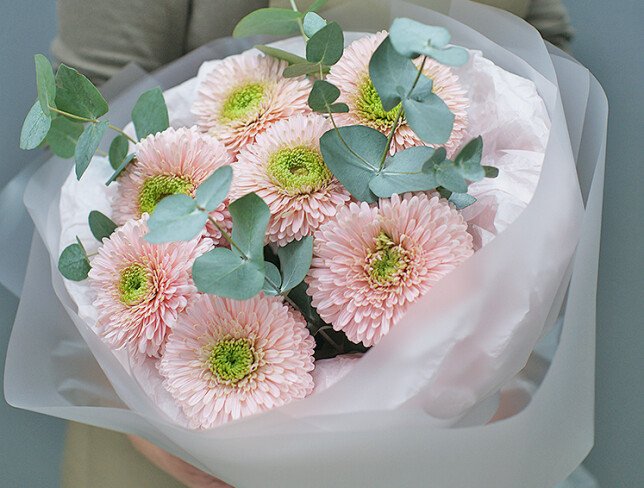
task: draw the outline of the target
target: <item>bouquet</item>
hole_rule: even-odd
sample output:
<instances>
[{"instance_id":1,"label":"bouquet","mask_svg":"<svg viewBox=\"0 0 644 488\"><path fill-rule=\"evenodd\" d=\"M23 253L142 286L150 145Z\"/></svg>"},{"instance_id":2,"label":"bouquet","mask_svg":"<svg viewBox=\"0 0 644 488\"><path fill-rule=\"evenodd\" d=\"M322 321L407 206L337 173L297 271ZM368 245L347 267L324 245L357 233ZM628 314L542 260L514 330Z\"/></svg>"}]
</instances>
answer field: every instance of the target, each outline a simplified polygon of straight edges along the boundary
<instances>
[{"instance_id":1,"label":"bouquet","mask_svg":"<svg viewBox=\"0 0 644 488\"><path fill-rule=\"evenodd\" d=\"M98 89L74 69L61 64L56 73L44 56L36 55L38 96L22 127L21 146L27 150L45 143L61 158L74 158L69 173L49 164L32 179L25 200L60 274L52 274L55 291L109 382L94 374L80 382L82 408L64 416L140 435L236 486L421 486L432 475L440 486L468 486L485 478L488 486L547 486L571 472L590 446L584 438L558 462L559 470L541 470L545 459L523 467L515 442L544 428L535 418L511 430L537 402L533 387L520 387L521 373L539 339L571 317L558 320L568 291L568 304L589 294L570 288L575 249L596 264L591 232L598 215L590 212L588 175L581 184L575 168L582 143L603 130L578 126L591 102L566 101L572 88L556 84L559 75L583 81L584 71L560 53L550 54L523 25L520 33L532 42L523 59L483 35L507 44L502 27L490 34L492 20L517 28L517 21L470 2L454 2L449 13L463 23L407 2L385 2L373 10L389 24L357 16L358 2L318 15L319 1L307 9L260 9L240 21L234 36L272 35L293 37L202 63L197 76L164 92L159 86L142 92L131 111L131 123L123 127L109 122L112 111ZM481 456L490 435L500 453ZM596 148L583 154L595 164L602 154ZM79 375L78 366L65 364L67 378ZM99 148L110 130L115 134L105 152ZM535 445L558 446L556 435ZM517 467L499 468L509 456ZM586 73L587 101L593 86ZM354 18L349 32L339 25Z\"/></svg>"}]
</instances>

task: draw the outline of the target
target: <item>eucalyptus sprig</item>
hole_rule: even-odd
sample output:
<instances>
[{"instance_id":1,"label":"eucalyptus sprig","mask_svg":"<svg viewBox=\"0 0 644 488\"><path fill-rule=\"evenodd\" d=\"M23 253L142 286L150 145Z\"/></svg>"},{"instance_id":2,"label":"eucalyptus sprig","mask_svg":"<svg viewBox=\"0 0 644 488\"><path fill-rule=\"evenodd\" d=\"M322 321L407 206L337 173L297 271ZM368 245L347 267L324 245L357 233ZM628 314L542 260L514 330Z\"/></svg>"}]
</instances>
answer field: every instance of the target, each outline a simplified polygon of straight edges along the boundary
<instances>
[{"instance_id":1,"label":"eucalyptus sprig","mask_svg":"<svg viewBox=\"0 0 644 488\"><path fill-rule=\"evenodd\" d=\"M306 59L266 46L257 46L264 53L290 62L284 73L285 78L307 75L316 77L307 101L311 110L324 114L332 121L333 129L324 134L319 143L326 166L356 199L373 203L379 198L412 191L437 190L459 208L472 204L476 199L467 194L469 184L485 177L495 177L498 172L494 168L481 166L483 142L480 136L469 142L452 161L440 145L447 142L452 132L455 117L443 100L433 90L433 82L423 72L428 59L452 66L459 66L467 62L469 55L465 49L450 45L450 33L442 27L428 26L410 19L400 18L394 20L389 34L375 51L369 63L369 78L377 93L383 110L396 112L387 136L372 128L360 125L337 127L333 114L350 110L344 102L337 102L341 95L340 89L324 78L329 69L342 57L345 36L336 22L328 22L314 11L299 12L293 0L291 9L264 9L254 12L241 21L235 30L235 35L242 36L257 32L249 28L251 24L261 24L261 34L288 35L300 31L306 43ZM394 136L403 120L427 146L415 147L392 154L391 145Z\"/></svg>"},{"instance_id":2,"label":"eucalyptus sprig","mask_svg":"<svg viewBox=\"0 0 644 488\"><path fill-rule=\"evenodd\" d=\"M109 110L108 104L100 92L89 79L71 67L61 64L55 75L49 59L38 53L35 57L36 79L38 97L28 114L23 124L19 146L24 149L34 149L45 142L58 157L75 159L75 170L78 180L84 174L108 129L118 133L110 146L109 161L116 170L128 157L129 144L138 142L120 128L103 119ZM132 118L138 139L169 128L168 112L160 88L155 88L142 94L132 110Z\"/></svg>"}]
</instances>

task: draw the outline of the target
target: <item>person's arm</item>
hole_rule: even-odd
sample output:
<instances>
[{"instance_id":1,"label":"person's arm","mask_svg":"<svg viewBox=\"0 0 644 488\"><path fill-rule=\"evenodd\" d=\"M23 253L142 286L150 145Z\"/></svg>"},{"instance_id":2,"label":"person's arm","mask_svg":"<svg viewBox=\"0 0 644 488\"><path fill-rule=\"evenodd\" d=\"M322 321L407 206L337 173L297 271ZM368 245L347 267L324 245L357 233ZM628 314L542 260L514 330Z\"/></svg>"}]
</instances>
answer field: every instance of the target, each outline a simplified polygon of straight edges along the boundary
<instances>
[{"instance_id":1,"label":"person's arm","mask_svg":"<svg viewBox=\"0 0 644 488\"><path fill-rule=\"evenodd\" d=\"M133 436L128 436L133 446L153 464L190 488L234 488L220 480L209 475L151 443L139 437Z\"/></svg>"},{"instance_id":2,"label":"person's arm","mask_svg":"<svg viewBox=\"0 0 644 488\"><path fill-rule=\"evenodd\" d=\"M532 24L541 34L545 39L564 50L568 51L570 48L570 42L574 34L567 11L561 0L532 0L528 12L525 19Z\"/></svg>"}]
</instances>

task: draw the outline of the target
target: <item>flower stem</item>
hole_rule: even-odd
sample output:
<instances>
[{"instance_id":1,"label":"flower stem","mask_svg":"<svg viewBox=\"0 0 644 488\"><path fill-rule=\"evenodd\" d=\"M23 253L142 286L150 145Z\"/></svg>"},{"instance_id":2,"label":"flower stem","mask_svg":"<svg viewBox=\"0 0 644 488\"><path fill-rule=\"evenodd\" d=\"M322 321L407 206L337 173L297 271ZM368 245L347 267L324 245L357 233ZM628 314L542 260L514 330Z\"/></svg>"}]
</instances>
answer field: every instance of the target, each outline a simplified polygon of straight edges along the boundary
<instances>
[{"instance_id":1,"label":"flower stem","mask_svg":"<svg viewBox=\"0 0 644 488\"><path fill-rule=\"evenodd\" d=\"M64 116L71 119L81 121L81 122L98 123L99 121L98 119L79 116L66 112L54 107L49 106L49 109L54 112ZM137 142L121 129L111 124L107 124L109 128L119 133L128 139L131 143L136 144Z\"/></svg>"},{"instance_id":2,"label":"flower stem","mask_svg":"<svg viewBox=\"0 0 644 488\"><path fill-rule=\"evenodd\" d=\"M401 105L399 108L395 119L390 132L387 139L387 143L382 155L379 166L379 173L383 169L386 158L390 150L391 142L394 136L401 118L404 112L401 101ZM407 99L411 94L415 88L419 80L423 70L427 57L423 55L423 59L417 73L413 83L406 96Z\"/></svg>"},{"instance_id":3,"label":"flower stem","mask_svg":"<svg viewBox=\"0 0 644 488\"><path fill-rule=\"evenodd\" d=\"M224 229L208 214L207 218L221 233L222 235L231 246L234 247L244 260L248 260L250 259L243 251L235 242L230 234ZM207 211L202 207L197 208L205 213Z\"/></svg>"}]
</instances>

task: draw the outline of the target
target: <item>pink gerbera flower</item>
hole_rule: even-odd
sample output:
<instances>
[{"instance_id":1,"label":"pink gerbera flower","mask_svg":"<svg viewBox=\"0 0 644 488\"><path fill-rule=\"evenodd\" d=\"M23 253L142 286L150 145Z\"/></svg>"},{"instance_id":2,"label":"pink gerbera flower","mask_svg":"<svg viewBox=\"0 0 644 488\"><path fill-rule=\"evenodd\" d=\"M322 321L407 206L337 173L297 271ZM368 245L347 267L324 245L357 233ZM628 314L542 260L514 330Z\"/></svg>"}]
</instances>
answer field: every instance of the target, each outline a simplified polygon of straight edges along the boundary
<instances>
[{"instance_id":1,"label":"pink gerbera flower","mask_svg":"<svg viewBox=\"0 0 644 488\"><path fill-rule=\"evenodd\" d=\"M349 193L333 176L324 163L319 147L319 139L331 126L322 115L297 115L287 120L279 121L258 136L255 144L246 147L238 155L235 184L230 198L239 197L253 191L267 203L272 213L267 232L268 241L282 245L311 234L324 222L335 215L340 207L350 199Z\"/></svg>"},{"instance_id":2,"label":"pink gerbera flower","mask_svg":"<svg viewBox=\"0 0 644 488\"><path fill-rule=\"evenodd\" d=\"M236 152L247 144L253 143L257 135L264 131L272 123L290 117L295 113L309 113L307 101L311 83L304 77L286 79L282 74L288 63L269 56L260 55L254 52L247 52L242 54L229 57L219 62L208 74L199 88L196 101L193 106L193 113L197 116L200 129L220 140L232 151Z\"/></svg>"},{"instance_id":3,"label":"pink gerbera flower","mask_svg":"<svg viewBox=\"0 0 644 488\"><path fill-rule=\"evenodd\" d=\"M412 303L425 293L439 280L472 254L472 237L467 232L467 224L459 213L444 200L436 196L405 194L402 198L397 195L381 200L378 207L354 203L341 209L334 221L324 224L315 234L313 262L307 278L308 292L320 316L337 330L343 330L351 341L369 346L376 344L396 323Z\"/></svg>"},{"instance_id":4,"label":"pink gerbera flower","mask_svg":"<svg viewBox=\"0 0 644 488\"><path fill-rule=\"evenodd\" d=\"M387 36L387 32L382 31L356 40L346 48L341 59L332 69L327 79L341 90L341 95L338 101L346 103L349 107L349 112L336 114L334 116L339 125L365 125L376 129L385 134L389 133L394 123L397 107L388 112L383 109L380 99L369 76L369 62L372 55L380 44ZM456 117L450 138L444 145L450 157L460 145L466 133L467 123L467 110L469 103L466 93L452 69L433 60L427 59L423 73L433 81L433 92L440 96ZM408 125L403 117L394 135L391 147L391 154L406 148L425 144ZM419 66L421 61L419 57L415 62Z\"/></svg>"},{"instance_id":5,"label":"pink gerbera flower","mask_svg":"<svg viewBox=\"0 0 644 488\"><path fill-rule=\"evenodd\" d=\"M194 260L213 245L209 239L196 238L192 240L160 244L150 244L143 238L147 231L147 213L139 220L131 220L114 232L98 250L98 254L92 261L92 268L89 274L89 284L95 295L94 306L98 312L97 333L114 348L128 347L134 357L160 357L167 337L178 317L197 292L191 277L191 268Z\"/></svg>"},{"instance_id":6,"label":"pink gerbera flower","mask_svg":"<svg viewBox=\"0 0 644 488\"><path fill-rule=\"evenodd\" d=\"M164 384L188 417L191 427L207 429L235 419L280 406L310 394L314 386L312 376L314 342L301 315L293 311L279 299L260 295L244 302L213 296L201 295L181 317L168 341L165 353L160 363L159 371L165 378Z\"/></svg>"},{"instance_id":7,"label":"pink gerbera flower","mask_svg":"<svg viewBox=\"0 0 644 488\"><path fill-rule=\"evenodd\" d=\"M193 197L197 187L217 169L232 162L232 157L221 143L214 139L200 134L196 128L170 128L162 132L148 136L138 143L136 149L136 160L131 163L119 180L118 192L114 205L114 215L116 223L123 224L131 219L139 219L143 213L151 214L159 201L169 195L183 193ZM233 223L227 208L228 199L210 214L225 230L230 231ZM219 230L209 222L206 228L215 245L219 244L222 236Z\"/></svg>"}]
</instances>

